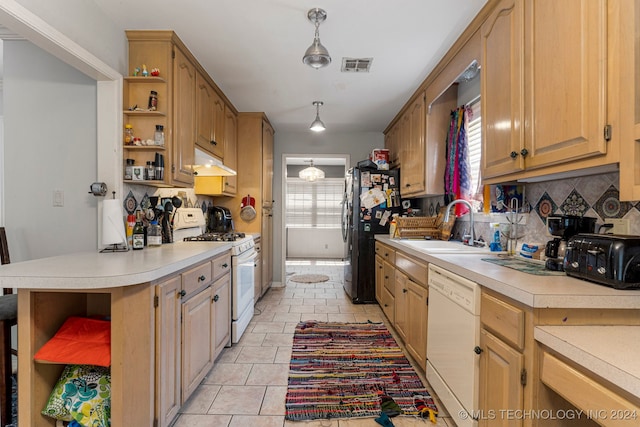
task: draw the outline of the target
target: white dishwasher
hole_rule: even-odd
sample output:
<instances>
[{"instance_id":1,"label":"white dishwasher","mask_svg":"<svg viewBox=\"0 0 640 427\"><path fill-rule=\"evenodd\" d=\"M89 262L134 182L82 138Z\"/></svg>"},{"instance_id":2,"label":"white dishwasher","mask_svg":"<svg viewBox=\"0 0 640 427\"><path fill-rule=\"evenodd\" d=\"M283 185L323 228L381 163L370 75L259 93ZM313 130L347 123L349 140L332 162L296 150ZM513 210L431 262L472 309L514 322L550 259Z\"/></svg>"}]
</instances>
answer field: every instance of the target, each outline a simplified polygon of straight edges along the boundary
<instances>
[{"instance_id":1,"label":"white dishwasher","mask_svg":"<svg viewBox=\"0 0 640 427\"><path fill-rule=\"evenodd\" d=\"M429 296L426 375L429 383L457 425L461 427L475 427L479 424L472 418L477 415L478 407L479 356L474 351L479 344L480 330L480 288L478 284L430 263L428 276ZM461 411L466 412L465 416L460 416Z\"/></svg>"}]
</instances>

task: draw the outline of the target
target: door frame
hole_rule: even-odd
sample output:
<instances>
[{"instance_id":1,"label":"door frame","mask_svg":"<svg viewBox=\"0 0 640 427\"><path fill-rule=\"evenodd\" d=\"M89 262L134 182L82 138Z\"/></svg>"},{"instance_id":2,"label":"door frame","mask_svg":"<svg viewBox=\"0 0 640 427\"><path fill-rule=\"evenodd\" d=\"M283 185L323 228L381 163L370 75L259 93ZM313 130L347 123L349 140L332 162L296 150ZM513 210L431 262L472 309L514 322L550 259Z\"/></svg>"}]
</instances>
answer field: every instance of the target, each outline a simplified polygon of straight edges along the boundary
<instances>
[{"instance_id":1,"label":"door frame","mask_svg":"<svg viewBox=\"0 0 640 427\"><path fill-rule=\"evenodd\" d=\"M334 159L339 158L344 159L345 165L345 174L350 166L350 160L351 156L348 154L321 154L301 153L297 154L291 153L283 153L281 159L282 171L281 169L282 195L281 228L281 270L282 286L286 286L286 253L287 248L286 235L286 216L287 178L286 174L287 170L287 161L292 158L313 158L314 160L319 159Z\"/></svg>"}]
</instances>

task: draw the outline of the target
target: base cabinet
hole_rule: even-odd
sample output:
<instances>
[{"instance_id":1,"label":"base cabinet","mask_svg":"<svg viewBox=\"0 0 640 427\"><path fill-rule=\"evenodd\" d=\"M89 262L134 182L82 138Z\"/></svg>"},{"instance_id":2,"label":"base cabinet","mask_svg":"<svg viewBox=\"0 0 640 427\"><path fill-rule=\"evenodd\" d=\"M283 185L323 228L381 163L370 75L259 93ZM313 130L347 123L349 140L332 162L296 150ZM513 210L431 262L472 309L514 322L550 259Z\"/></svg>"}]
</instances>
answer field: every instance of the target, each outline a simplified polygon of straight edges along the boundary
<instances>
[{"instance_id":1,"label":"base cabinet","mask_svg":"<svg viewBox=\"0 0 640 427\"><path fill-rule=\"evenodd\" d=\"M167 279L155 286L156 315L155 319L156 361L156 418L158 427L170 426L178 414L180 407L190 396L213 366L215 360L225 346L229 345L231 334L231 294L230 253L225 253L187 269L181 273Z\"/></svg>"},{"instance_id":2,"label":"base cabinet","mask_svg":"<svg viewBox=\"0 0 640 427\"><path fill-rule=\"evenodd\" d=\"M176 276L156 286L156 299L158 303L156 318L156 376L158 380L156 384L156 415L159 427L168 426L178 414L181 404L181 314L182 309L180 300L181 284L181 276Z\"/></svg>"}]
</instances>

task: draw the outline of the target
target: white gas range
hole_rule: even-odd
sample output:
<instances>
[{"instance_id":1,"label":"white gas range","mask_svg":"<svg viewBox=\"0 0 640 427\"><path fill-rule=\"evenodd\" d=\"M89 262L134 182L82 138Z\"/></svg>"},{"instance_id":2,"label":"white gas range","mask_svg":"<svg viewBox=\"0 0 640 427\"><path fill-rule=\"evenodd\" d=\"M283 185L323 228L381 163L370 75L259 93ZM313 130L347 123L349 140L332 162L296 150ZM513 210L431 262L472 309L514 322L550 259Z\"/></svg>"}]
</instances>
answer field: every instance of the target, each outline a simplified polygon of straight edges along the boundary
<instances>
[{"instance_id":1,"label":"white gas range","mask_svg":"<svg viewBox=\"0 0 640 427\"><path fill-rule=\"evenodd\" d=\"M222 233L203 233L206 223L202 210L195 208L181 208L176 211L174 222L174 241L182 241L189 242L194 241L229 242L233 245L231 249L232 273L232 318L231 322L232 330L232 344L237 343L246 329L254 314L254 305L255 301L254 288L255 260L257 256L253 236L238 232Z\"/></svg>"}]
</instances>

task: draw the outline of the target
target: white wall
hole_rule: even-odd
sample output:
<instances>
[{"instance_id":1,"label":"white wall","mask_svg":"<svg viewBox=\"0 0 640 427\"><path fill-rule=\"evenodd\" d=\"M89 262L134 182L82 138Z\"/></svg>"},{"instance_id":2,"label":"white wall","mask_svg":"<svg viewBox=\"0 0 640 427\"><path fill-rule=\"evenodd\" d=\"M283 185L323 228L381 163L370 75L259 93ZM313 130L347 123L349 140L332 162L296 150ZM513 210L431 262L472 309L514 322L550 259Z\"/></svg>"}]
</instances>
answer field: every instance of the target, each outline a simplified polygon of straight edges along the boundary
<instances>
[{"instance_id":1,"label":"white wall","mask_svg":"<svg viewBox=\"0 0 640 427\"><path fill-rule=\"evenodd\" d=\"M282 154L349 154L351 161L351 167L359 161L367 158L372 149L384 147L384 134L374 132L342 133L323 132L318 134L308 131L292 133L279 133L276 127L274 141L274 169L273 194L275 202L274 207L273 239L274 261L274 282L282 282L283 248L282 212L283 204L282 193L283 177Z\"/></svg>"},{"instance_id":2,"label":"white wall","mask_svg":"<svg viewBox=\"0 0 640 427\"><path fill-rule=\"evenodd\" d=\"M16 0L16 2L65 35L122 74L127 75L127 45L126 34L107 16L103 13L93 1L79 0ZM126 3L122 3L122 7L126 7Z\"/></svg>"},{"instance_id":3,"label":"white wall","mask_svg":"<svg viewBox=\"0 0 640 427\"><path fill-rule=\"evenodd\" d=\"M88 193L89 185L96 180L97 159L96 154L96 82L27 41L5 41L4 46L4 185L5 223L12 262L84 250L95 250L97 243L97 199ZM61 190L64 194L64 207L53 207L53 190Z\"/></svg>"},{"instance_id":4,"label":"white wall","mask_svg":"<svg viewBox=\"0 0 640 427\"><path fill-rule=\"evenodd\" d=\"M336 259L342 259L346 257L347 253L346 247L342 237L342 232L340 228L331 229L323 228L292 228L290 227L285 230L287 235L286 258L313 258Z\"/></svg>"}]
</instances>

